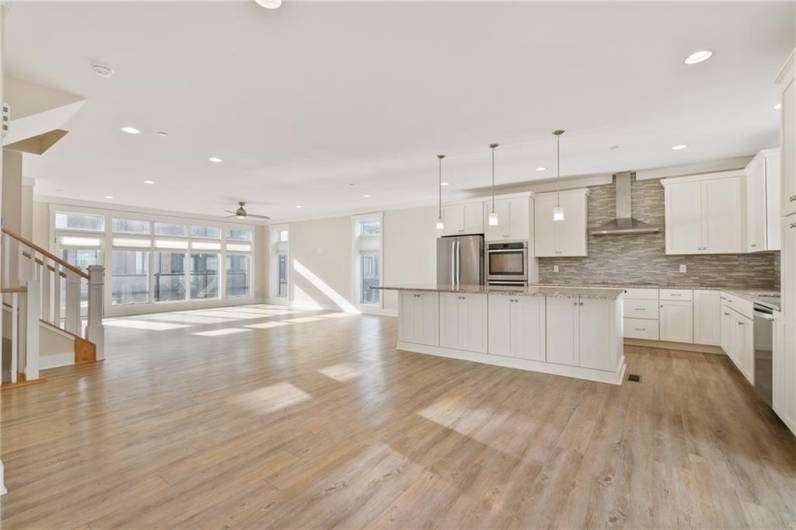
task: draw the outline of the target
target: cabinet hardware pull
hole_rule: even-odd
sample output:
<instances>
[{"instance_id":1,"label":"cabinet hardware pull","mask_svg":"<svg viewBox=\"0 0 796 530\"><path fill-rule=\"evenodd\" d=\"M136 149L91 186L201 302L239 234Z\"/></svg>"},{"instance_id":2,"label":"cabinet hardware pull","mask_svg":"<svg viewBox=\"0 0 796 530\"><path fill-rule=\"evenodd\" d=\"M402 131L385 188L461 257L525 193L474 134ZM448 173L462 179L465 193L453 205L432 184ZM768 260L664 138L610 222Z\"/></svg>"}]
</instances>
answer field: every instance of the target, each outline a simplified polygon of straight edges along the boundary
<instances>
[{"instance_id":1,"label":"cabinet hardware pull","mask_svg":"<svg viewBox=\"0 0 796 530\"><path fill-rule=\"evenodd\" d=\"M790 226L790 228L796 228L796 223L791 223Z\"/></svg>"},{"instance_id":2,"label":"cabinet hardware pull","mask_svg":"<svg viewBox=\"0 0 796 530\"><path fill-rule=\"evenodd\" d=\"M792 195L789 197L789 201L792 202L796 201L796 195Z\"/></svg>"},{"instance_id":3,"label":"cabinet hardware pull","mask_svg":"<svg viewBox=\"0 0 796 530\"><path fill-rule=\"evenodd\" d=\"M729 316L730 314L726 312L725 311L724 316Z\"/></svg>"},{"instance_id":4,"label":"cabinet hardware pull","mask_svg":"<svg viewBox=\"0 0 796 530\"><path fill-rule=\"evenodd\" d=\"M741 322L736 323L740 326L741 326L745 323Z\"/></svg>"},{"instance_id":5,"label":"cabinet hardware pull","mask_svg":"<svg viewBox=\"0 0 796 530\"><path fill-rule=\"evenodd\" d=\"M585 303L581 302L580 301L579 306L583 306L584 304Z\"/></svg>"},{"instance_id":6,"label":"cabinet hardware pull","mask_svg":"<svg viewBox=\"0 0 796 530\"><path fill-rule=\"evenodd\" d=\"M757 244L751 244L750 246L754 248L755 247L757 247Z\"/></svg>"}]
</instances>

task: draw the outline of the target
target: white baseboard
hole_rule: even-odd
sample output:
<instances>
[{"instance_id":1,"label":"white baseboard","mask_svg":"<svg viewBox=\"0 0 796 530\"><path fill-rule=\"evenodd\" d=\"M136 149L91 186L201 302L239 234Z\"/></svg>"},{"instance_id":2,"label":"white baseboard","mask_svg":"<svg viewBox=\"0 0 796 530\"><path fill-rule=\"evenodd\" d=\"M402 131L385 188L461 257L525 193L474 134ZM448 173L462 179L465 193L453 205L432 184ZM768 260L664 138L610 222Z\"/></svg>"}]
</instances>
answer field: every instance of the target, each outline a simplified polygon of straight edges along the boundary
<instances>
[{"instance_id":1,"label":"white baseboard","mask_svg":"<svg viewBox=\"0 0 796 530\"><path fill-rule=\"evenodd\" d=\"M399 341L397 349L411 352L427 354L492 365L562 376L617 385L621 385L624 378L626 367L624 356L619 361L617 370L612 372L580 367L564 365L483 353L471 352L433 346L410 343Z\"/></svg>"}]
</instances>

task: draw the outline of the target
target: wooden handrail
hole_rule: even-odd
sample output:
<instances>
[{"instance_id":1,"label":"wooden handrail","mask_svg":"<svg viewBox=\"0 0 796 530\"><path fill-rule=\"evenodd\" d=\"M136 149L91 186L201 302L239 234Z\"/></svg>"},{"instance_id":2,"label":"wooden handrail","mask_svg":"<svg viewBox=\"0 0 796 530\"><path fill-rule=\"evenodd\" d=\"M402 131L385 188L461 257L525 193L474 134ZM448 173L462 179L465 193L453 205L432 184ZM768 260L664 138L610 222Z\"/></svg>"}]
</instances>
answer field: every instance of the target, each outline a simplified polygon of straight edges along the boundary
<instances>
[{"instance_id":1,"label":"wooden handrail","mask_svg":"<svg viewBox=\"0 0 796 530\"><path fill-rule=\"evenodd\" d=\"M31 259L32 257L31 253L25 252L23 251L22 253L25 258ZM39 259L40 258L35 258L35 262L38 264L43 266L44 264L43 260ZM56 272L56 268L51 265L47 265L48 270L55 272ZM58 274L62 277L66 277L65 273L61 271L58 271Z\"/></svg>"},{"instance_id":2,"label":"wooden handrail","mask_svg":"<svg viewBox=\"0 0 796 530\"><path fill-rule=\"evenodd\" d=\"M27 287L23 286L17 286L19 287L14 287L0 288L0 294L25 293L27 292Z\"/></svg>"},{"instance_id":3,"label":"wooden handrail","mask_svg":"<svg viewBox=\"0 0 796 530\"><path fill-rule=\"evenodd\" d=\"M89 275L85 272L39 246L15 232L4 227L2 227L2 233L6 234L12 238L20 242L43 255L51 259L65 268L87 280L89 279Z\"/></svg>"}]
</instances>

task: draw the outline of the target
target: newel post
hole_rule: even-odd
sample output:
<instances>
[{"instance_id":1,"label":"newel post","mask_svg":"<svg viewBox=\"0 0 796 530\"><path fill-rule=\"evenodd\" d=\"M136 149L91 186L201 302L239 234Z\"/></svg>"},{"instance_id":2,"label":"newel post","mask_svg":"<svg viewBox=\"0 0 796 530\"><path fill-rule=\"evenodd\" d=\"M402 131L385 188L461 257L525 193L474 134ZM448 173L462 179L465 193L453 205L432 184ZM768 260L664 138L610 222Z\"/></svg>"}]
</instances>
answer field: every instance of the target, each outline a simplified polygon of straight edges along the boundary
<instances>
[{"instance_id":1,"label":"newel post","mask_svg":"<svg viewBox=\"0 0 796 530\"><path fill-rule=\"evenodd\" d=\"M89 278L88 293L88 320L86 332L86 339L94 343L96 347L96 360L102 360L105 358L104 351L104 329L102 320L104 313L104 267L99 265L92 265L88 267Z\"/></svg>"}]
</instances>

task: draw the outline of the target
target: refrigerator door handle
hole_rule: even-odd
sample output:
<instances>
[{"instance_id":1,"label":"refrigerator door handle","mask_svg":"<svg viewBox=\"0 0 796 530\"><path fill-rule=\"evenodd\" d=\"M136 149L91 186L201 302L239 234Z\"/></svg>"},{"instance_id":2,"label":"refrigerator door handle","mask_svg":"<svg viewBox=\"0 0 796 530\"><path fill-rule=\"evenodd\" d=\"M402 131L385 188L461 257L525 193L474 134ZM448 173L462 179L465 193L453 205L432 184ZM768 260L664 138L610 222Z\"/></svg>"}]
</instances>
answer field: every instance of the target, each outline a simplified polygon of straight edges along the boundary
<instances>
[{"instance_id":1,"label":"refrigerator door handle","mask_svg":"<svg viewBox=\"0 0 796 530\"><path fill-rule=\"evenodd\" d=\"M457 245L456 252L456 282L458 286L461 282L461 241L457 241L456 244Z\"/></svg>"},{"instance_id":2,"label":"refrigerator door handle","mask_svg":"<svg viewBox=\"0 0 796 530\"><path fill-rule=\"evenodd\" d=\"M454 239L451 243L451 284L456 284L456 242Z\"/></svg>"}]
</instances>

